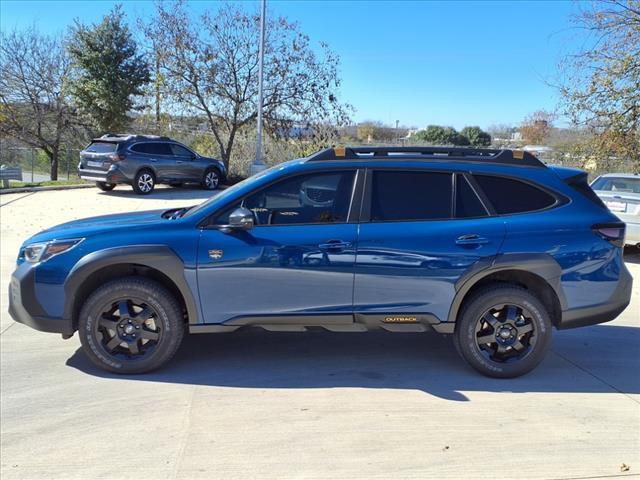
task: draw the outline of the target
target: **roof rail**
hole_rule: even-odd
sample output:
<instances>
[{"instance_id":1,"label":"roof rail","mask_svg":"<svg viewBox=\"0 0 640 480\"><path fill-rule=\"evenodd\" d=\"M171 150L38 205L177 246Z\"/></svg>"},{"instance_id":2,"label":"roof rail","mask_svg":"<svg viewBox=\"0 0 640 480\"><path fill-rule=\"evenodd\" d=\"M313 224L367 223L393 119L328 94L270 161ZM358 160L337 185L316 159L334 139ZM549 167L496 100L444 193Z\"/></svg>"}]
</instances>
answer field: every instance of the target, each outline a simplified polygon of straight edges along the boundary
<instances>
[{"instance_id":1,"label":"roof rail","mask_svg":"<svg viewBox=\"0 0 640 480\"><path fill-rule=\"evenodd\" d=\"M399 147L337 147L321 150L309 156L306 161L357 160L413 160L418 159L425 160L468 161L525 166L545 167L544 163L529 152L519 150L491 149L463 147L421 146Z\"/></svg>"},{"instance_id":2,"label":"roof rail","mask_svg":"<svg viewBox=\"0 0 640 480\"><path fill-rule=\"evenodd\" d=\"M134 139L139 139L158 140L167 141L172 140L168 137L164 136L151 135L137 134L125 134L105 133L105 134L93 140L109 140L113 141L122 140L126 141Z\"/></svg>"}]
</instances>

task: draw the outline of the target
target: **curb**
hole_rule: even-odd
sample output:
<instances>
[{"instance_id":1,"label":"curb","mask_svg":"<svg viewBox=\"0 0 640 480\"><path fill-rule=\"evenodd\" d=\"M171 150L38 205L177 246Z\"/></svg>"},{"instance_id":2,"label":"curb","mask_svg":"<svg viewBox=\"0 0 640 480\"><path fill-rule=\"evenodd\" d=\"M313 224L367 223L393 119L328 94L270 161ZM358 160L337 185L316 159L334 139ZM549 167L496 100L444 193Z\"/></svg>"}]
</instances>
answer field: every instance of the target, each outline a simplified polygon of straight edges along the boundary
<instances>
[{"instance_id":1,"label":"curb","mask_svg":"<svg viewBox=\"0 0 640 480\"><path fill-rule=\"evenodd\" d=\"M18 187L14 188L0 189L0 195L7 194L18 193L33 192L44 191L65 190L86 188L95 187L95 184L79 184L77 185L44 186L36 187Z\"/></svg>"}]
</instances>

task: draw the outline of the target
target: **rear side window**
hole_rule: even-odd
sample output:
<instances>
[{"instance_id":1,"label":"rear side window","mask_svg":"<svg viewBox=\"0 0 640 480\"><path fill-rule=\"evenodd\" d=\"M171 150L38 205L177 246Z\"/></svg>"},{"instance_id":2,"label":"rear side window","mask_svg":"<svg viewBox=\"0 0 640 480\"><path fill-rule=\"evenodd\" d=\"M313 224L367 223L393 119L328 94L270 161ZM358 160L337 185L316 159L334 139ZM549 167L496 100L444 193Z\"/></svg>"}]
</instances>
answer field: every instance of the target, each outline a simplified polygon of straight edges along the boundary
<instances>
[{"instance_id":1,"label":"rear side window","mask_svg":"<svg viewBox=\"0 0 640 480\"><path fill-rule=\"evenodd\" d=\"M456 193L455 216L457 218L475 218L489 215L473 189L466 179L463 175L457 174L456 177Z\"/></svg>"},{"instance_id":2,"label":"rear side window","mask_svg":"<svg viewBox=\"0 0 640 480\"><path fill-rule=\"evenodd\" d=\"M451 217L452 180L452 175L448 173L441 173L410 171L374 171L372 180L371 221L400 221L445 219Z\"/></svg>"},{"instance_id":3,"label":"rear side window","mask_svg":"<svg viewBox=\"0 0 640 480\"><path fill-rule=\"evenodd\" d=\"M148 154L155 155L172 155L172 151L168 144L164 143L139 143L132 146L131 150L135 152Z\"/></svg>"},{"instance_id":4,"label":"rear side window","mask_svg":"<svg viewBox=\"0 0 640 480\"><path fill-rule=\"evenodd\" d=\"M118 144L113 142L93 142L84 150L92 153L112 153L116 151Z\"/></svg>"},{"instance_id":5,"label":"rear side window","mask_svg":"<svg viewBox=\"0 0 640 480\"><path fill-rule=\"evenodd\" d=\"M517 180L508 178L482 175L474 175L474 177L488 199L491 203L498 214L511 214L535 211L549 207L557 201L553 196L539 188L524 182Z\"/></svg>"}]
</instances>

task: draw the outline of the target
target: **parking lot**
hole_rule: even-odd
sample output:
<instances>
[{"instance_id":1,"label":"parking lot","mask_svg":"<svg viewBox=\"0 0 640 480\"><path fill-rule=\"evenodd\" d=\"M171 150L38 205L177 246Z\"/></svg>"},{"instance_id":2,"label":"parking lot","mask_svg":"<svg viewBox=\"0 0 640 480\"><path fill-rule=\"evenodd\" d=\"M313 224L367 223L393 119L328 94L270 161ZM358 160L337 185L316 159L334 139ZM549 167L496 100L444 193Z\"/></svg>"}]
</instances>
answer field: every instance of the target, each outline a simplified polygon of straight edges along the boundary
<instances>
[{"instance_id":1,"label":"parking lot","mask_svg":"<svg viewBox=\"0 0 640 480\"><path fill-rule=\"evenodd\" d=\"M629 250L626 257L635 281L632 303L619 318L608 324L555 333L552 350L540 367L525 377L509 380L486 379L462 364L449 338L433 335L374 333L271 333L256 331L188 336L174 360L165 369L146 375L125 377L106 374L92 366L81 352L78 336L64 342L58 335L41 333L12 321L8 314L7 288L20 242L42 229L77 218L124 211L187 206L205 200L211 193L195 189L158 188L151 196L135 196L130 188L120 187L109 194L90 189L0 195L1 237L1 441L1 479L116 478L345 478L516 478L567 479L639 476L640 470L640 252Z\"/></svg>"}]
</instances>

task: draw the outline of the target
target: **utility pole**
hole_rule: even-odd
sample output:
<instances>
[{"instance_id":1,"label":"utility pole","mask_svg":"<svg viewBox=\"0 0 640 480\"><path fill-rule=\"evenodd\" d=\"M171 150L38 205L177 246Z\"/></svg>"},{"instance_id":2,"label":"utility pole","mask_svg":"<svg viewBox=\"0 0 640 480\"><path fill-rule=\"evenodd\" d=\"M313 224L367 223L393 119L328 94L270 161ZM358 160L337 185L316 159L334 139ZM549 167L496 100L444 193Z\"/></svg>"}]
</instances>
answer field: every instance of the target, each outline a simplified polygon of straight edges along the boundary
<instances>
[{"instance_id":1,"label":"utility pole","mask_svg":"<svg viewBox=\"0 0 640 480\"><path fill-rule=\"evenodd\" d=\"M398 130L399 120L396 120L395 123L395 130L396 142L399 143L400 143L399 133Z\"/></svg>"},{"instance_id":2,"label":"utility pole","mask_svg":"<svg viewBox=\"0 0 640 480\"><path fill-rule=\"evenodd\" d=\"M160 122L161 118L160 101L160 58L158 53L156 49L156 61L155 84L155 123L156 133L160 134Z\"/></svg>"},{"instance_id":3,"label":"utility pole","mask_svg":"<svg viewBox=\"0 0 640 480\"><path fill-rule=\"evenodd\" d=\"M262 158L262 142L263 120L262 116L263 98L263 76L264 54L265 25L266 7L266 0L260 0L261 7L260 24L259 55L258 99L257 110L257 128L256 151L256 157L250 168L250 175L254 175L265 169L266 166Z\"/></svg>"}]
</instances>

